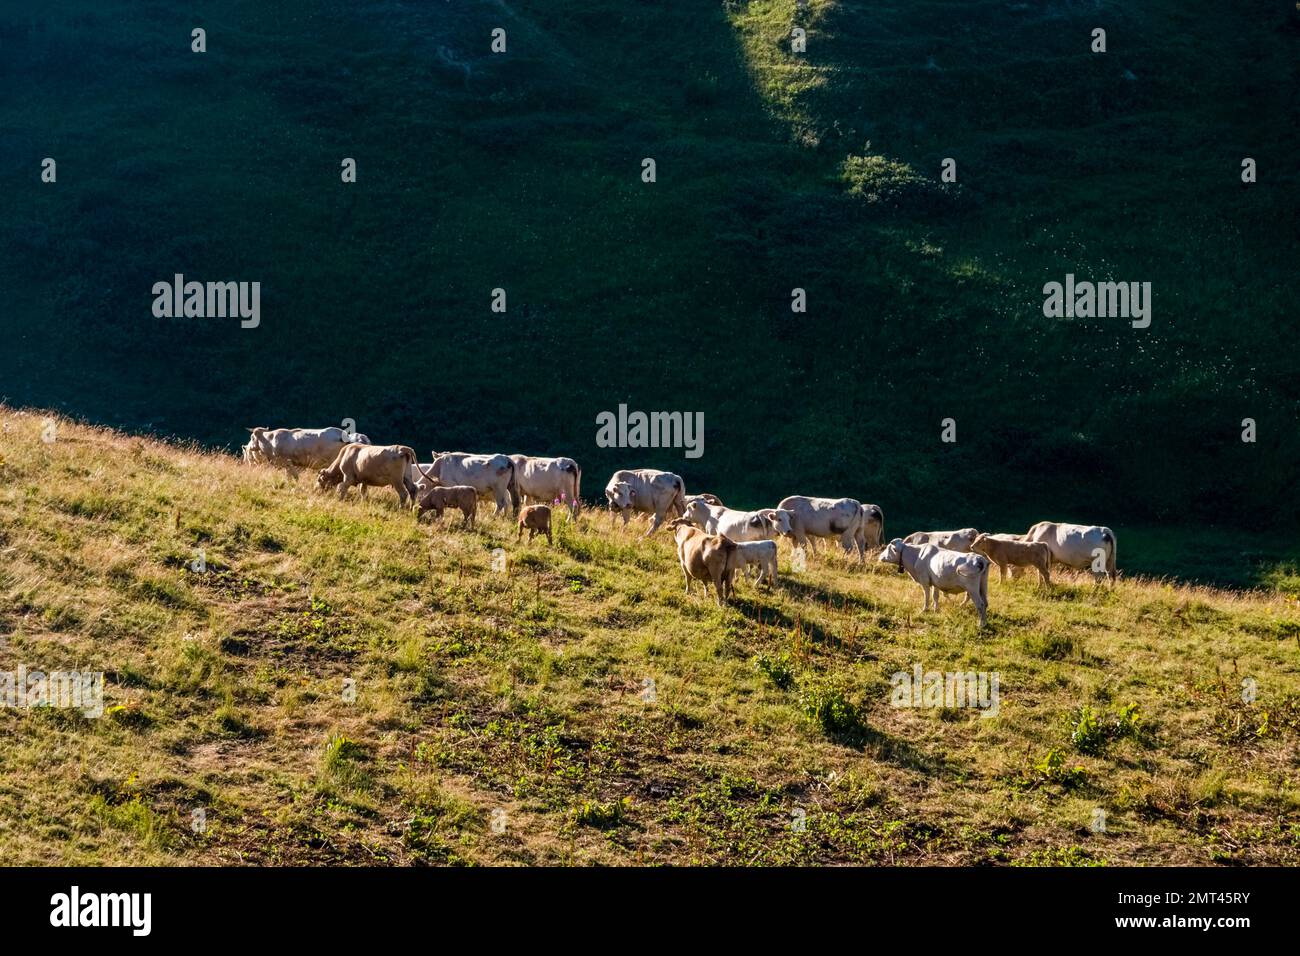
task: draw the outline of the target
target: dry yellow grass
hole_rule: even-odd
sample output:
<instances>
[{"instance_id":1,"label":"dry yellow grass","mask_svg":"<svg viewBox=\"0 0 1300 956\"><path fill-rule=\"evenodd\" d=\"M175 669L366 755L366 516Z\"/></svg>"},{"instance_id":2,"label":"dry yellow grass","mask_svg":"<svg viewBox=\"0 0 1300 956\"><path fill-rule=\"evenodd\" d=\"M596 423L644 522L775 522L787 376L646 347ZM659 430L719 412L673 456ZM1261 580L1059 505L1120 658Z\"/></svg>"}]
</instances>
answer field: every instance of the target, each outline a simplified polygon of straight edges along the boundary
<instances>
[{"instance_id":1,"label":"dry yellow grass","mask_svg":"<svg viewBox=\"0 0 1300 956\"><path fill-rule=\"evenodd\" d=\"M1291 598L1123 579L1113 591L1075 580L1047 592L1029 582L991 583L990 629L950 598L938 614L921 615L919 588L894 572L821 554L795 576L782 544L782 584L770 594L743 583L731 608L683 595L667 535L644 541L590 512L575 526L557 517L556 544L517 545L509 521L487 517L477 532L415 522L388 493L342 502L232 458L55 420L52 442L43 441L45 414L0 408L0 668L104 670L108 713L96 721L62 709L0 709L0 836L9 863L351 864L474 863L1300 863L1297 803L1300 624ZM890 674L924 669L999 673L1000 712L890 707ZM1091 746L1071 743L1084 706L1100 722ZM490 570L494 547L510 554L507 573ZM1242 700L1243 679L1255 681L1257 700ZM208 570L190 570L200 548Z\"/></svg>"}]
</instances>

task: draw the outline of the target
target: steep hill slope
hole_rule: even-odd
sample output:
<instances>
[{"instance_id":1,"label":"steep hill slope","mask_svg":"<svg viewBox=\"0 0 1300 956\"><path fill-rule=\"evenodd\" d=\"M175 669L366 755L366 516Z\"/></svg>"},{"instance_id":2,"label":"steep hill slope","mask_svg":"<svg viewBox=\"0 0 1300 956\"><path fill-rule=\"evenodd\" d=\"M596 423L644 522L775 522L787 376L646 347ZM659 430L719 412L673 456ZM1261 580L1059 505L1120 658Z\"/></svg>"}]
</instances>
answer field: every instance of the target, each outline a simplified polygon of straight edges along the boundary
<instances>
[{"instance_id":1,"label":"steep hill slope","mask_svg":"<svg viewBox=\"0 0 1300 956\"><path fill-rule=\"evenodd\" d=\"M575 455L592 475L626 465L626 456L594 445L596 413L618 407L703 411L708 451L694 466L700 483L747 505L862 486L912 524L948 524L977 509L985 523L1023 524L1042 514L1159 526L1300 527L1297 374L1289 281L1300 249L1296 229L1300 12L1278 2L869 0L736 0L707 4L610 0L233 2L211 12L70 0L0 11L0 77L15 93L0 106L0 208L5 220L0 398L230 448L245 425L358 422L365 431L431 447ZM1139 332L1122 320L1045 320L1041 288L1066 276L1153 283L1152 327ZM262 282L262 325L153 318L151 286L180 272L192 279ZM646 452L645 465L680 466L679 453ZM793 25L808 29L807 54L789 52ZM956 186L937 182L942 159L957 160ZM59 160L57 184L39 182L44 156ZM358 159L358 183L340 182L342 157ZM193 27L208 30L208 53L189 52ZM940 420L957 420L957 444L940 443ZM494 288L508 292L508 314L488 311ZM1108 29L1108 53L1089 51L1095 27ZM791 289L807 290L808 313L791 313ZM1258 161L1258 183L1239 181L1245 156ZM657 183L640 182L644 157L658 161ZM1259 424L1256 444L1238 440L1246 417ZM494 27L509 35L505 54L488 48Z\"/></svg>"},{"instance_id":2,"label":"steep hill slope","mask_svg":"<svg viewBox=\"0 0 1300 956\"><path fill-rule=\"evenodd\" d=\"M226 457L0 407L0 671L104 670L106 715L92 720L64 708L0 709L0 838L7 863L593 863L1300 863L1297 780L1300 733L1300 612L1283 593L1236 594L1126 578L1112 591L1074 580L1046 592L1027 582L992 583L990 629L978 633L971 612L950 599L939 614L919 615L919 589L895 573L820 554L797 574L783 545L781 585L769 594L744 583L733 607L684 594L667 537L645 541L593 514L559 528L555 546L517 544L506 521L487 518L476 533L415 523L388 493L343 503ZM921 670L998 673L999 711L891 707L891 674ZM506 571L492 570L495 547L508 552Z\"/></svg>"}]
</instances>

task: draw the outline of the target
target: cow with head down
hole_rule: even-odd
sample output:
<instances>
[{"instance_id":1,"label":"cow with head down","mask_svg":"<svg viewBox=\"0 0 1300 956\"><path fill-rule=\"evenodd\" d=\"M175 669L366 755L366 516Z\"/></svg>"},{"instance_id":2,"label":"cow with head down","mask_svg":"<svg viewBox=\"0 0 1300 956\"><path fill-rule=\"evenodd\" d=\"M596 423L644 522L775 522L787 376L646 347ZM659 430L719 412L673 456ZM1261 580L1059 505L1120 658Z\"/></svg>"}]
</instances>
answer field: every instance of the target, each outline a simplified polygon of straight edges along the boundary
<instances>
[{"instance_id":1,"label":"cow with head down","mask_svg":"<svg viewBox=\"0 0 1300 956\"><path fill-rule=\"evenodd\" d=\"M1046 521L1035 524L1023 537L1024 541L1041 541L1048 545L1053 562L1075 569L1089 569L1098 582L1107 576L1112 587L1117 577L1116 562L1116 541L1114 533L1110 528L1102 526L1091 526Z\"/></svg>"},{"instance_id":2,"label":"cow with head down","mask_svg":"<svg viewBox=\"0 0 1300 956\"><path fill-rule=\"evenodd\" d=\"M624 528L632 511L652 515L652 522L646 535L654 534L669 514L680 516L685 509L685 492L683 479L676 474L650 469L616 470L604 489L613 522L615 512L622 513Z\"/></svg>"},{"instance_id":3,"label":"cow with head down","mask_svg":"<svg viewBox=\"0 0 1300 956\"><path fill-rule=\"evenodd\" d=\"M322 468L332 463L342 448L351 443L370 445L368 436L351 432L339 427L329 427L321 429L256 427L248 429L251 437L241 450L245 464L265 464L285 469L291 478L296 480L301 470Z\"/></svg>"},{"instance_id":4,"label":"cow with head down","mask_svg":"<svg viewBox=\"0 0 1300 956\"><path fill-rule=\"evenodd\" d=\"M403 506L416 499L416 487L407 474L408 465L416 460L415 452L405 445L374 446L357 443L344 446L330 465L319 472L317 480L318 488L323 491L338 487L340 499L344 498L349 488L355 485L360 487L362 498L366 497L367 488L390 486L395 489Z\"/></svg>"},{"instance_id":5,"label":"cow with head down","mask_svg":"<svg viewBox=\"0 0 1300 956\"><path fill-rule=\"evenodd\" d=\"M419 488L456 485L463 485L475 488L480 498L494 500L498 516L508 510L516 514L521 506L514 462L507 455L477 455L460 452L433 452L432 462L427 465L414 465L419 477L414 480Z\"/></svg>"},{"instance_id":6,"label":"cow with head down","mask_svg":"<svg viewBox=\"0 0 1300 956\"><path fill-rule=\"evenodd\" d=\"M865 508L874 506L866 506L851 498L834 499L791 495L780 502L777 508L790 512L791 529L789 535L800 549L808 547L818 538L838 539L847 554L857 550L859 563L864 563L867 537ZM879 527L883 529L883 514L879 518Z\"/></svg>"},{"instance_id":7,"label":"cow with head down","mask_svg":"<svg viewBox=\"0 0 1300 956\"><path fill-rule=\"evenodd\" d=\"M712 504L703 496L687 497L682 516L692 524L710 533L721 533L737 542L750 541L773 540L782 535L790 535L792 528L792 512L778 508L761 509L754 511L742 511Z\"/></svg>"}]
</instances>

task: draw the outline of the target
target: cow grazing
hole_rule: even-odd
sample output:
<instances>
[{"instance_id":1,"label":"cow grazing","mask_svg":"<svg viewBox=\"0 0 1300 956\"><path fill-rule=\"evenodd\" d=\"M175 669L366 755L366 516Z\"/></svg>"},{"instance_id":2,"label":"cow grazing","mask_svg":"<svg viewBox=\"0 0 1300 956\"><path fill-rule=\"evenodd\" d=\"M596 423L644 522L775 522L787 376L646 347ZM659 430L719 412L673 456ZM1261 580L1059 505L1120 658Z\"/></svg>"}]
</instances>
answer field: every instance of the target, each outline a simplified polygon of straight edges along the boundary
<instances>
[{"instance_id":1,"label":"cow grazing","mask_svg":"<svg viewBox=\"0 0 1300 956\"><path fill-rule=\"evenodd\" d=\"M1116 540L1113 531L1107 527L1051 522L1038 522L1022 537L1029 541L1042 541L1048 545L1053 561L1071 568L1091 570L1098 581L1104 574L1113 586L1117 576L1116 563Z\"/></svg>"},{"instance_id":2,"label":"cow grazing","mask_svg":"<svg viewBox=\"0 0 1300 956\"><path fill-rule=\"evenodd\" d=\"M980 533L974 528L965 528L960 530L945 531L914 532L903 539L906 544L920 545L929 544L943 549L966 553L971 550L971 544Z\"/></svg>"},{"instance_id":3,"label":"cow grazing","mask_svg":"<svg viewBox=\"0 0 1300 956\"><path fill-rule=\"evenodd\" d=\"M581 467L572 458L552 458L512 455L519 492L524 502L543 503L564 502L569 508L572 516L576 518L580 504Z\"/></svg>"},{"instance_id":4,"label":"cow grazing","mask_svg":"<svg viewBox=\"0 0 1300 956\"><path fill-rule=\"evenodd\" d=\"M677 517L668 524L674 532L677 554L685 580L686 594L690 593L692 580L704 581L706 593L709 582L713 584L720 605L725 603L732 589L738 544L722 535L709 534Z\"/></svg>"},{"instance_id":5,"label":"cow grazing","mask_svg":"<svg viewBox=\"0 0 1300 956\"><path fill-rule=\"evenodd\" d=\"M985 627L988 602L987 585L990 562L985 556L960 553L927 544L913 546L896 537L883 549L878 561L895 564L922 586L925 597L924 612L930 609L931 589L934 588L934 609L939 611L939 592L958 593L963 591L975 605L979 618L979 627Z\"/></svg>"},{"instance_id":6,"label":"cow grazing","mask_svg":"<svg viewBox=\"0 0 1300 956\"><path fill-rule=\"evenodd\" d=\"M471 529L475 526L478 500L478 493L475 488L465 485L427 487L421 490L418 501L417 521L426 512L433 511L437 520L441 520L447 508L459 509L463 516L462 522L464 526Z\"/></svg>"},{"instance_id":7,"label":"cow grazing","mask_svg":"<svg viewBox=\"0 0 1300 956\"><path fill-rule=\"evenodd\" d=\"M338 486L340 499L344 498L349 488L358 484L364 499L368 487L392 486L396 491L403 506L416 497L417 489L408 477L407 466L417 459L412 448L400 445L378 446L359 444L347 444L339 451L331 464L319 472L317 482L321 491Z\"/></svg>"},{"instance_id":8,"label":"cow grazing","mask_svg":"<svg viewBox=\"0 0 1300 956\"><path fill-rule=\"evenodd\" d=\"M791 512L780 509L764 509L746 512L710 504L703 496L692 496L687 499L682 517L709 533L723 534L735 541L749 541L772 540L783 534L791 534Z\"/></svg>"},{"instance_id":9,"label":"cow grazing","mask_svg":"<svg viewBox=\"0 0 1300 956\"><path fill-rule=\"evenodd\" d=\"M292 479L297 479L301 470L322 468L332 463L342 447L349 444L370 445L369 437L359 434L351 434L339 427L329 427L321 429L256 427L248 429L250 436L247 444L242 447L243 460L248 464L265 464L285 469Z\"/></svg>"},{"instance_id":10,"label":"cow grazing","mask_svg":"<svg viewBox=\"0 0 1300 956\"><path fill-rule=\"evenodd\" d=\"M999 566L1000 580L1005 580L1010 569L1014 567L1035 567L1039 572L1042 583L1050 585L1050 549L1046 543L1025 541L1018 535L984 534L977 535L971 545L970 552L983 555Z\"/></svg>"},{"instance_id":11,"label":"cow grazing","mask_svg":"<svg viewBox=\"0 0 1300 956\"><path fill-rule=\"evenodd\" d=\"M751 567L756 567L758 571L757 583L767 583L770 587L776 584L778 561L777 543L773 540L755 540L751 541L736 542L736 549L734 565L736 571L744 571L747 578Z\"/></svg>"},{"instance_id":12,"label":"cow grazing","mask_svg":"<svg viewBox=\"0 0 1300 956\"><path fill-rule=\"evenodd\" d=\"M553 544L551 521L551 508L546 505L527 505L521 509L518 519L518 526L517 541L521 536L526 528L529 533L529 541L531 542L537 533L545 533L549 544Z\"/></svg>"},{"instance_id":13,"label":"cow grazing","mask_svg":"<svg viewBox=\"0 0 1300 956\"><path fill-rule=\"evenodd\" d=\"M467 485L475 488L481 498L494 500L497 516L509 510L516 514L521 506L514 462L507 455L477 455L460 452L434 452L432 462L427 466L420 466L421 476L429 486Z\"/></svg>"},{"instance_id":14,"label":"cow grazing","mask_svg":"<svg viewBox=\"0 0 1300 956\"><path fill-rule=\"evenodd\" d=\"M780 502L778 508L791 513L789 534L800 549L807 547L817 538L837 538L846 552L851 553L856 547L859 563L865 562L866 534L864 527L864 505L851 498L833 499L791 495ZM883 528L883 514L879 522Z\"/></svg>"},{"instance_id":15,"label":"cow grazing","mask_svg":"<svg viewBox=\"0 0 1300 956\"><path fill-rule=\"evenodd\" d=\"M655 532L670 512L679 516L684 512L686 495L682 478L675 474L651 469L617 470L611 477L605 488L605 493L613 522L616 511L622 514L624 528L626 527L630 513L634 511L649 514L653 517L647 536Z\"/></svg>"}]
</instances>

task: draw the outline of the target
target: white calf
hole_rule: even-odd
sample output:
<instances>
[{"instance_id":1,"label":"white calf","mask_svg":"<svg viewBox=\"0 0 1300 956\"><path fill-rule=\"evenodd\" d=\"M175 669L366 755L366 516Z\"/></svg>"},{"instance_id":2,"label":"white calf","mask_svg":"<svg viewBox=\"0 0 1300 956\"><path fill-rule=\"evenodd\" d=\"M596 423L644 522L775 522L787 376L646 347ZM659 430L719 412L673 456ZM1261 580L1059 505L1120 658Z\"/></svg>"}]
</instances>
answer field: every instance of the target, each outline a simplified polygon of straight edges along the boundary
<instances>
[{"instance_id":1,"label":"white calf","mask_svg":"<svg viewBox=\"0 0 1300 956\"><path fill-rule=\"evenodd\" d=\"M744 569L748 578L750 567L757 567L759 571L757 583L767 583L770 587L776 584L778 552L776 542L772 540L738 542L733 565L737 570Z\"/></svg>"}]
</instances>

